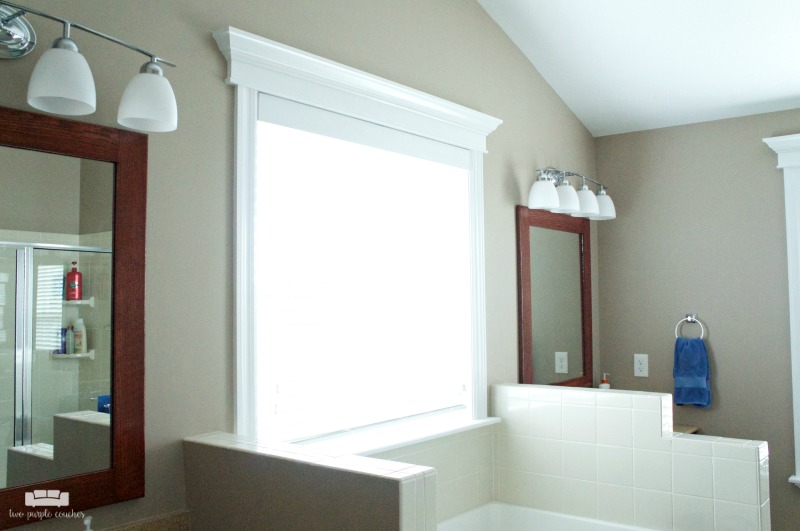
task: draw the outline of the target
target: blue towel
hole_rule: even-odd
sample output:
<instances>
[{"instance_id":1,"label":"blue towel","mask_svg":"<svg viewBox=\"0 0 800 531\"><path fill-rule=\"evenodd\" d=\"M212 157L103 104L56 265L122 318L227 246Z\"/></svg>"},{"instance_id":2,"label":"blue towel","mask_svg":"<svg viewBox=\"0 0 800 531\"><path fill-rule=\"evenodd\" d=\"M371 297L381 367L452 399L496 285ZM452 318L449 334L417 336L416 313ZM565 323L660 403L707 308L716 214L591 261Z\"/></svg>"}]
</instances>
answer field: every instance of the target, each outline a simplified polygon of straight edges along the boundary
<instances>
[{"instance_id":1,"label":"blue towel","mask_svg":"<svg viewBox=\"0 0 800 531\"><path fill-rule=\"evenodd\" d=\"M708 356L704 342L699 338L690 339L679 337L676 341L674 353L674 366L673 371L674 381L674 402L678 405L691 404L705 409L711 405L711 397Z\"/></svg>"},{"instance_id":2,"label":"blue towel","mask_svg":"<svg viewBox=\"0 0 800 531\"><path fill-rule=\"evenodd\" d=\"M105 413L110 413L111 403L111 394L105 394L97 396L97 403L98 401L97 408L98 412Z\"/></svg>"}]
</instances>

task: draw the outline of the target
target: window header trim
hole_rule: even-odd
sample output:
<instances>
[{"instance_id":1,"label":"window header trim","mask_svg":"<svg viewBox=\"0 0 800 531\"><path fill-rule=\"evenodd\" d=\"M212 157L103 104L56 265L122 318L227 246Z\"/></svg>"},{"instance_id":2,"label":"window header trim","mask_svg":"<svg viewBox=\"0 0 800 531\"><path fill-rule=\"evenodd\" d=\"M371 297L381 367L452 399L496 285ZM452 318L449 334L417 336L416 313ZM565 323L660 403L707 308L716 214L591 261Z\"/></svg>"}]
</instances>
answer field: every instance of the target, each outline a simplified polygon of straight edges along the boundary
<instances>
[{"instance_id":1,"label":"window header trim","mask_svg":"<svg viewBox=\"0 0 800 531\"><path fill-rule=\"evenodd\" d=\"M343 114L474 151L486 153L486 137L501 124L502 120L416 90L329 60L229 26L212 33L228 64L227 83L251 88L258 91Z\"/></svg>"}]
</instances>

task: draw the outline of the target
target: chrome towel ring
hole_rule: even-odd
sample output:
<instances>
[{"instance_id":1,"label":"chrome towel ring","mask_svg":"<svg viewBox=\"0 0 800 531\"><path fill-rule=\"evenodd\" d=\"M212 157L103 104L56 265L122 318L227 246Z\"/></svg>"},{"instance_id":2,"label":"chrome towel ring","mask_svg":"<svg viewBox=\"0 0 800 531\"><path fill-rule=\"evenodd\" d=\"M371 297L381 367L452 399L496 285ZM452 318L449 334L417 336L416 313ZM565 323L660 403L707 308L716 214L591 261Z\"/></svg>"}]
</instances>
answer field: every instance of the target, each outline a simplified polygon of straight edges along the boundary
<instances>
[{"instance_id":1,"label":"chrome towel ring","mask_svg":"<svg viewBox=\"0 0 800 531\"><path fill-rule=\"evenodd\" d=\"M700 339L703 339L704 335L704 327L701 321L698 319L696 314L687 314L686 317L678 322L675 329L675 334L676 338L681 337L679 332L681 325L685 322L691 323L695 323L699 324L701 328L701 332Z\"/></svg>"}]
</instances>

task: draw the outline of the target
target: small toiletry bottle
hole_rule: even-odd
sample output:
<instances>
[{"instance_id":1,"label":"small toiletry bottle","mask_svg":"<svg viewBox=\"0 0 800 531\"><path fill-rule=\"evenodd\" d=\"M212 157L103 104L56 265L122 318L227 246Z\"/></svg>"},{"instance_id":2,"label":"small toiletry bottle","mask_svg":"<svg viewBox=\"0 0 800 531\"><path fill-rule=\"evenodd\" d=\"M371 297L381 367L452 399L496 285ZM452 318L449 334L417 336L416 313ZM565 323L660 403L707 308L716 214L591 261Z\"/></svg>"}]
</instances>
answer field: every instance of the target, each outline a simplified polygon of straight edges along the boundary
<instances>
[{"instance_id":1,"label":"small toiletry bottle","mask_svg":"<svg viewBox=\"0 0 800 531\"><path fill-rule=\"evenodd\" d=\"M74 347L75 353L87 353L87 339L86 328L82 318L78 318L75 323L73 328L74 332Z\"/></svg>"},{"instance_id":2,"label":"small toiletry bottle","mask_svg":"<svg viewBox=\"0 0 800 531\"><path fill-rule=\"evenodd\" d=\"M66 344L66 354L74 354L75 348L75 341L73 327L71 326L67 329L65 342Z\"/></svg>"},{"instance_id":3,"label":"small toiletry bottle","mask_svg":"<svg viewBox=\"0 0 800 531\"><path fill-rule=\"evenodd\" d=\"M610 385L607 379L610 374L608 373L603 373L603 378L599 386L599 389L610 389Z\"/></svg>"},{"instance_id":4,"label":"small toiletry bottle","mask_svg":"<svg viewBox=\"0 0 800 531\"><path fill-rule=\"evenodd\" d=\"M66 276L66 285L65 296L66 300L82 300L82 273L77 271L77 262L72 262L73 266L71 270Z\"/></svg>"}]
</instances>

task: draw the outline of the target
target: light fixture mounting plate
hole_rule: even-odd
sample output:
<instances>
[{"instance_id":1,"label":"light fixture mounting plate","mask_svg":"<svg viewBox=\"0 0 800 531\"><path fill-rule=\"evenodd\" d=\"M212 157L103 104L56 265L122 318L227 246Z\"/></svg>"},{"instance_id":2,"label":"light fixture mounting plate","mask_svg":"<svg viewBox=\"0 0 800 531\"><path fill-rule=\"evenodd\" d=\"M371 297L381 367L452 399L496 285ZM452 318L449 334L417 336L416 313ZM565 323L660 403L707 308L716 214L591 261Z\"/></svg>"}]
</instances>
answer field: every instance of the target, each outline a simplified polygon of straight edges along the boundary
<instances>
[{"instance_id":1,"label":"light fixture mounting plate","mask_svg":"<svg viewBox=\"0 0 800 531\"><path fill-rule=\"evenodd\" d=\"M4 5L0 5L0 19L13 18L4 24L0 24L0 59L9 59L18 58L28 54L34 49L36 42L36 35L34 29L26 19L22 15L14 17L21 10Z\"/></svg>"}]
</instances>

